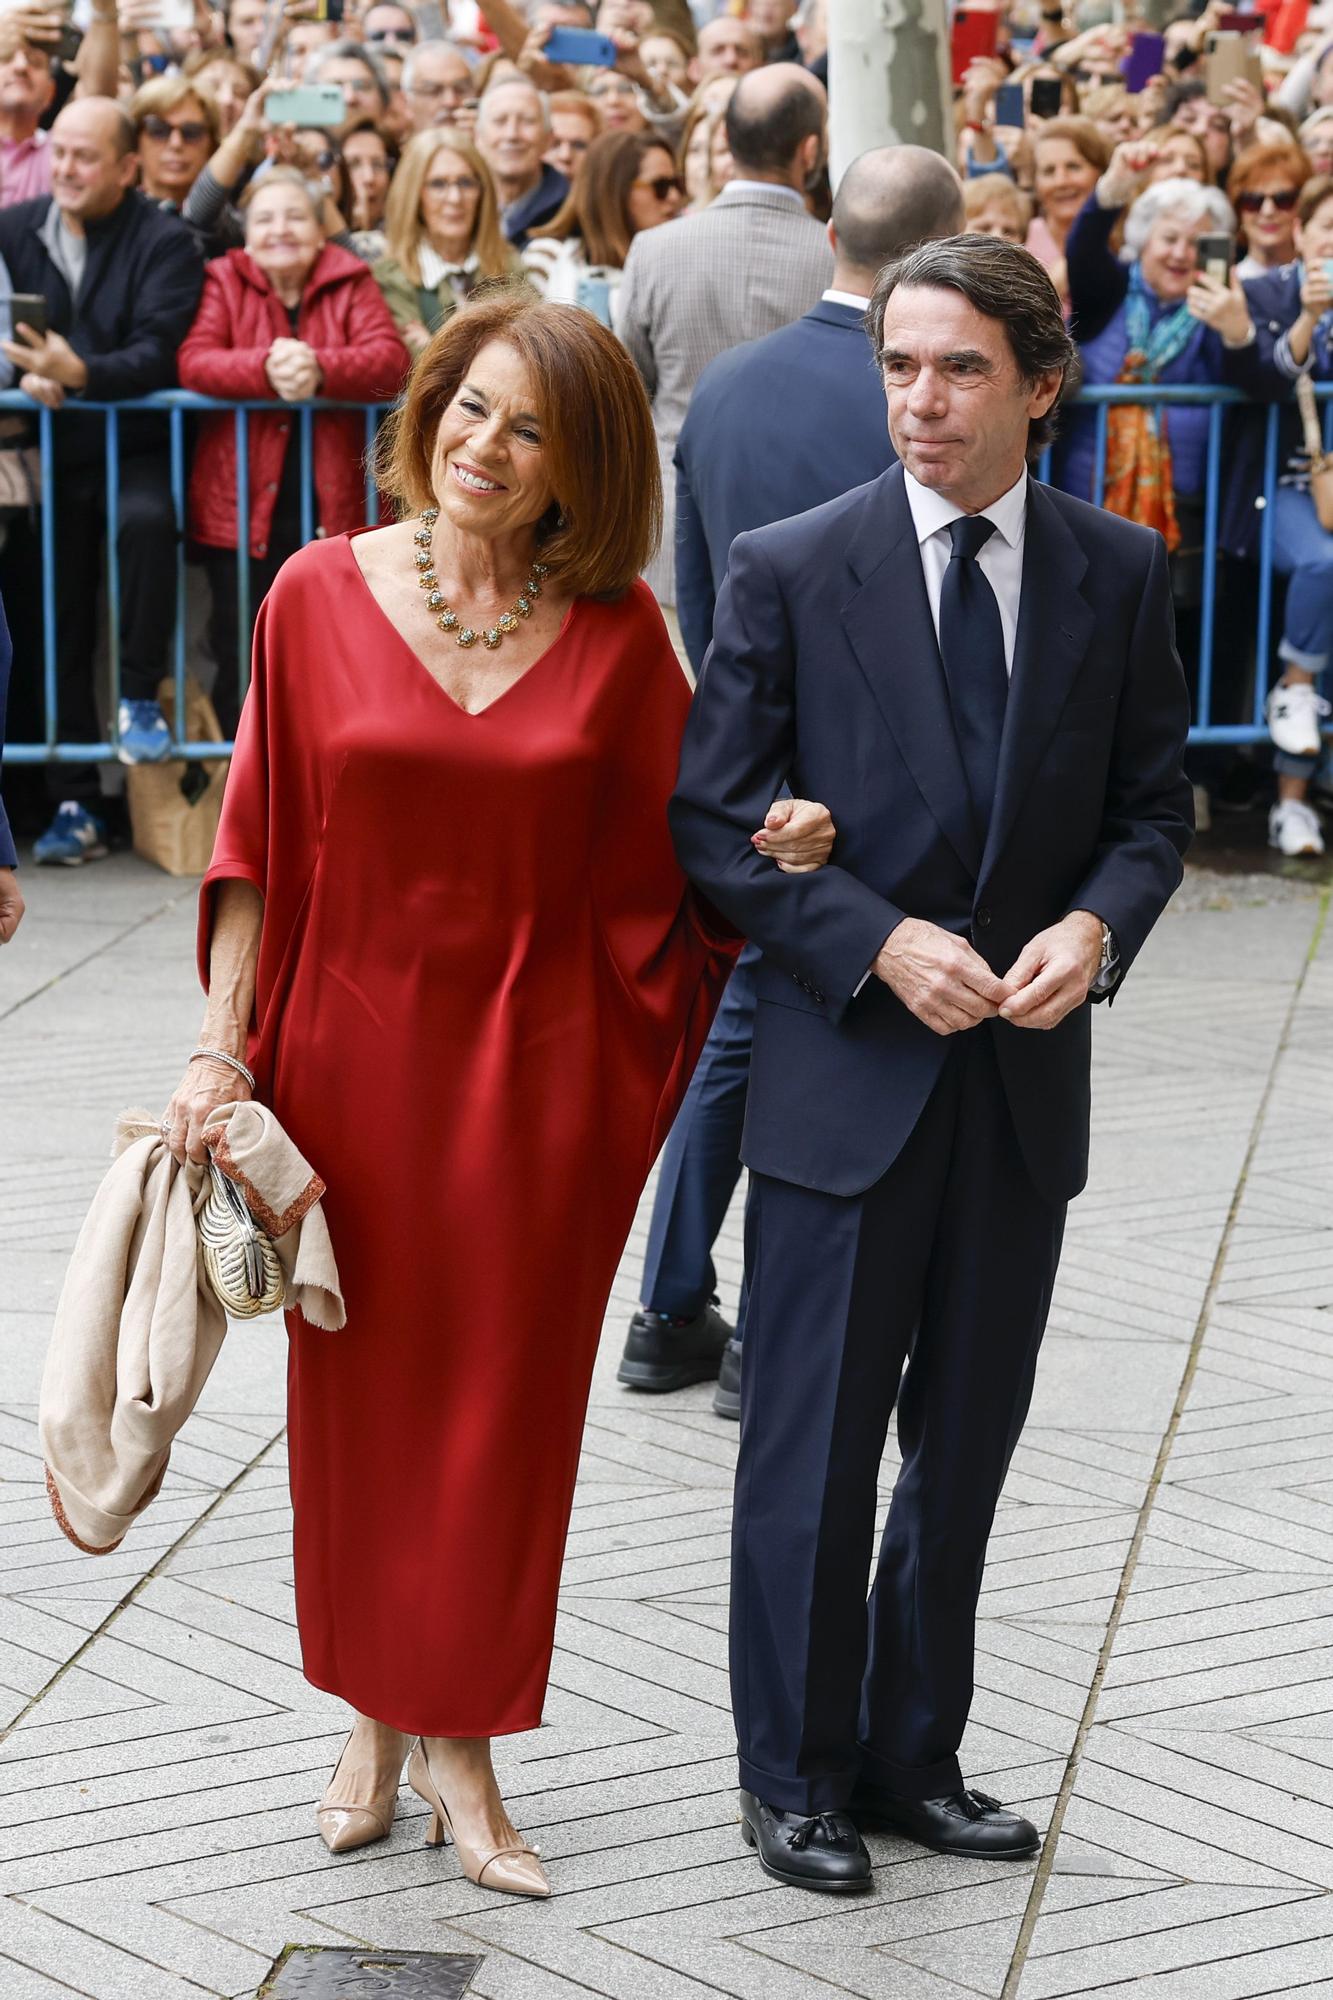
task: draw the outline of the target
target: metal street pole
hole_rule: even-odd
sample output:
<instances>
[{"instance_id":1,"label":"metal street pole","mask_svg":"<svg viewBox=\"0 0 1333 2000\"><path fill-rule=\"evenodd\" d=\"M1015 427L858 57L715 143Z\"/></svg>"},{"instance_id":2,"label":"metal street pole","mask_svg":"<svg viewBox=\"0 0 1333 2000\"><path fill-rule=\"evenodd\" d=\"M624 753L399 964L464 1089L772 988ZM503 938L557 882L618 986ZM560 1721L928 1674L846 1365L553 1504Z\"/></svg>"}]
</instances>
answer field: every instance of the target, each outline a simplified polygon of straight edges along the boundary
<instances>
[{"instance_id":1,"label":"metal street pole","mask_svg":"<svg viewBox=\"0 0 1333 2000\"><path fill-rule=\"evenodd\" d=\"M894 143L917 143L953 158L952 98L948 23L945 0L828 0L830 107L830 170L834 188L848 164L864 150Z\"/></svg>"}]
</instances>

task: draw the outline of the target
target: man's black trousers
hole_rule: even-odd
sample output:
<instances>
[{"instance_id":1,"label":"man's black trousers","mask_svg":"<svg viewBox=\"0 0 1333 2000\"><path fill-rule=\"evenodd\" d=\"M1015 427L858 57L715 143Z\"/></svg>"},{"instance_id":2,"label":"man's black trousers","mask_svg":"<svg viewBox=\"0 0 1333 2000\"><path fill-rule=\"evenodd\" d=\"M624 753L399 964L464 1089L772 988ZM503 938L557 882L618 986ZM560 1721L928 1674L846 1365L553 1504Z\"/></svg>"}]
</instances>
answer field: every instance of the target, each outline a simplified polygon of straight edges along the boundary
<instances>
[{"instance_id":1,"label":"man's black trousers","mask_svg":"<svg viewBox=\"0 0 1333 2000\"><path fill-rule=\"evenodd\" d=\"M116 541L119 563L121 696L128 699L155 699L168 663L169 645L175 618L177 529L171 493L167 453L149 451L120 459ZM92 742L101 737L94 684L94 655L97 641L98 557L107 529L105 469L100 460L94 464L55 468L56 554L62 570L57 585L57 680L59 736L65 742ZM48 767L48 788L54 800L75 799L94 805L101 790L96 765L57 764Z\"/></svg>"},{"instance_id":2,"label":"man's black trousers","mask_svg":"<svg viewBox=\"0 0 1333 2000\"><path fill-rule=\"evenodd\" d=\"M1027 1412L1061 1246L1066 1208L1037 1194L1020 1154L995 1060L989 1023L952 1039L942 1074L907 1144L884 1177L861 1196L838 1197L755 1174L746 1222L750 1282L732 1560L731 1670L742 1785L773 1805L803 1813L846 1806L858 1782L914 1799L941 1795L961 1786L957 1754L972 1698L975 1615L988 1537L1004 1475ZM870 1593L877 1478L895 1401L902 1460Z\"/></svg>"}]
</instances>

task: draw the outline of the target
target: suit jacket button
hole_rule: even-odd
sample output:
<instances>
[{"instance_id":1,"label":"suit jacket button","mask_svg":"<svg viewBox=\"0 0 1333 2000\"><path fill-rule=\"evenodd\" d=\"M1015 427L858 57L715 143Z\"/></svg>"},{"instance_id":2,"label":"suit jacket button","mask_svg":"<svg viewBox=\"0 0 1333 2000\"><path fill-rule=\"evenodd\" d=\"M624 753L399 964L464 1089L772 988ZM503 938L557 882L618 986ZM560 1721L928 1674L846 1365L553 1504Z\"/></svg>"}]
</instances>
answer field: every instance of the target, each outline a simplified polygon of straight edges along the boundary
<instances>
[{"instance_id":1,"label":"suit jacket button","mask_svg":"<svg viewBox=\"0 0 1333 2000\"><path fill-rule=\"evenodd\" d=\"M990 909L985 906L981 906L975 911L974 921L977 928L983 930L989 927L992 919Z\"/></svg>"}]
</instances>

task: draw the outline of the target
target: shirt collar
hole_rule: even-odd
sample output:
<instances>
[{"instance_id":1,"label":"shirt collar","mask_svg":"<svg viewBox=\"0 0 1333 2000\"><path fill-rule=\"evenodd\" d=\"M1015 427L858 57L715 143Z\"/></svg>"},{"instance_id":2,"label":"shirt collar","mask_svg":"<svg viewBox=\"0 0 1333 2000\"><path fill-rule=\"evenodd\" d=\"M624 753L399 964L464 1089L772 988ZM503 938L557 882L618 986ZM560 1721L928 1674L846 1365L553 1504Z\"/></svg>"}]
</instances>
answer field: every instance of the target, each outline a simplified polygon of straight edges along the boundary
<instances>
[{"instance_id":1,"label":"shirt collar","mask_svg":"<svg viewBox=\"0 0 1333 2000\"><path fill-rule=\"evenodd\" d=\"M823 292L821 302L837 304L863 311L867 310L870 302L868 298L857 294L831 287Z\"/></svg>"},{"instance_id":2,"label":"shirt collar","mask_svg":"<svg viewBox=\"0 0 1333 2000\"><path fill-rule=\"evenodd\" d=\"M965 511L952 501L921 484L904 467L904 483L918 543L923 543L933 534L946 528ZM1014 485L982 511L993 523L996 531L1011 548L1018 548L1024 534L1029 474L1025 468Z\"/></svg>"},{"instance_id":3,"label":"shirt collar","mask_svg":"<svg viewBox=\"0 0 1333 2000\"><path fill-rule=\"evenodd\" d=\"M804 196L795 188L774 182L763 182L750 180L743 177L736 177L725 183L725 190L731 197L739 194L750 195L757 193L782 196L790 199L803 209L805 205Z\"/></svg>"}]
</instances>

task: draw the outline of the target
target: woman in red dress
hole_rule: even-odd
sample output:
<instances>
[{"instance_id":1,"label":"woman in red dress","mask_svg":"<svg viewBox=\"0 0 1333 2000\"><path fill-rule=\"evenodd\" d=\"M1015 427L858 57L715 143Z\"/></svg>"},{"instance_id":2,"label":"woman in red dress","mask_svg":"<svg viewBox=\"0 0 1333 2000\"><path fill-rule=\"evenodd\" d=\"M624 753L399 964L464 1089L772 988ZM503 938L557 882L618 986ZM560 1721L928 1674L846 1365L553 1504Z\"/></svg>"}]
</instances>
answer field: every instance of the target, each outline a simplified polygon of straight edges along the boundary
<instances>
[{"instance_id":1,"label":"woman in red dress","mask_svg":"<svg viewBox=\"0 0 1333 2000\"><path fill-rule=\"evenodd\" d=\"M509 1822L491 1770L490 1737L539 1726L553 1640L557 1591L589 1384L606 1299L642 1186L700 1047L738 942L714 929L677 870L665 820L689 693L654 600L639 582L661 515L651 414L629 357L591 315L518 295L477 303L451 320L421 357L387 443L382 475L407 517L393 526L311 544L287 561L259 613L254 669L201 908L200 957L209 996L200 1048L250 1062L259 1090L320 1174L347 1306L347 1328L331 1335L290 1314L289 1412L297 1612L306 1677L348 1701L358 1716L317 1817L328 1846L342 1850L387 1834L410 1736L409 1781L432 1808L431 1839L451 1836L472 1879L513 1893L548 1894L542 1866ZM193 1057L166 1116L172 1150L199 1159L203 1118L246 1087L219 1054ZM822 807L777 807L756 840L782 865L819 865L833 839Z\"/></svg>"}]
</instances>

